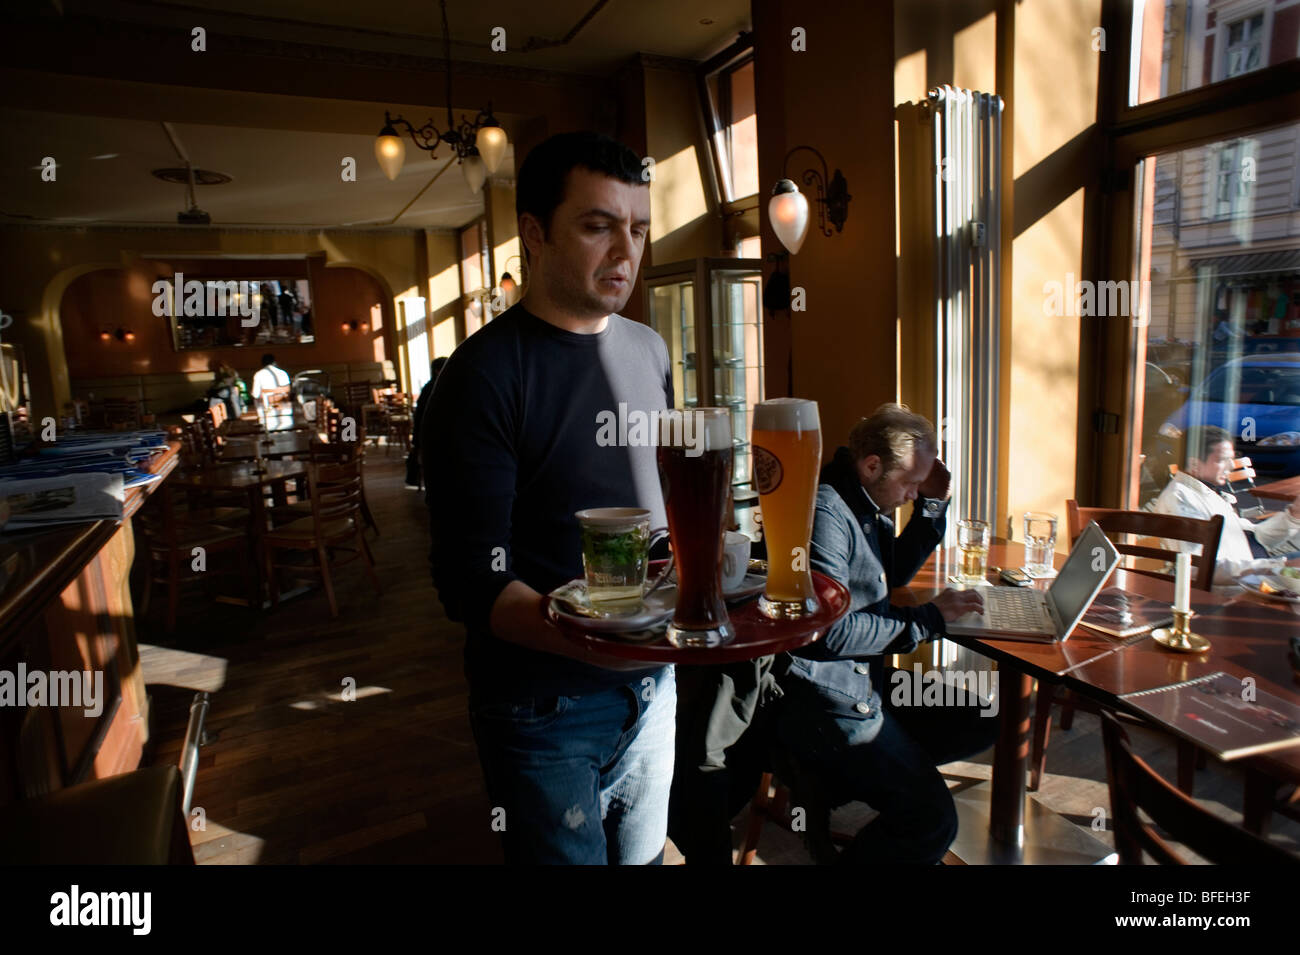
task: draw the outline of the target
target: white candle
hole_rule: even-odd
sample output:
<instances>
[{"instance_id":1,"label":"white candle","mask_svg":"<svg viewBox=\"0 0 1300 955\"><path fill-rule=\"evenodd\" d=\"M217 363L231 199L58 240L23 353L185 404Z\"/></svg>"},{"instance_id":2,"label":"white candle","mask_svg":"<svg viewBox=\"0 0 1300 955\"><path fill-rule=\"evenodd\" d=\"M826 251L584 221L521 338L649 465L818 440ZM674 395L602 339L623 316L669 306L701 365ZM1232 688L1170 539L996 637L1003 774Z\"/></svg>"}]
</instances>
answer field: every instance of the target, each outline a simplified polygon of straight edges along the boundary
<instances>
[{"instance_id":1,"label":"white candle","mask_svg":"<svg viewBox=\"0 0 1300 955\"><path fill-rule=\"evenodd\" d=\"M1173 609L1181 612L1190 611L1191 555L1186 553L1177 553L1175 564L1175 598Z\"/></svg>"}]
</instances>

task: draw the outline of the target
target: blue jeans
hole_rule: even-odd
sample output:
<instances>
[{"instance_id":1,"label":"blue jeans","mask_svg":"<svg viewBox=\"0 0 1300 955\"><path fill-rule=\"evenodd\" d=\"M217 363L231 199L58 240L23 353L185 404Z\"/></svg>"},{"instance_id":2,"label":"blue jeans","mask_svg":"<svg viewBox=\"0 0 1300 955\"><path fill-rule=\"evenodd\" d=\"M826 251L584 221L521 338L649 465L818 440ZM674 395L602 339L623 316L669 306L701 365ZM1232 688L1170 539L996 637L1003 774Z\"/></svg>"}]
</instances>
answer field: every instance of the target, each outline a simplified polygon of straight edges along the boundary
<instances>
[{"instance_id":1,"label":"blue jeans","mask_svg":"<svg viewBox=\"0 0 1300 955\"><path fill-rule=\"evenodd\" d=\"M653 684L642 681L583 696L538 698L505 703L470 703L470 718L493 811L494 828L501 831L507 864L661 864L667 835L667 814L674 759L676 692L674 668L668 665L653 677Z\"/></svg>"}]
</instances>

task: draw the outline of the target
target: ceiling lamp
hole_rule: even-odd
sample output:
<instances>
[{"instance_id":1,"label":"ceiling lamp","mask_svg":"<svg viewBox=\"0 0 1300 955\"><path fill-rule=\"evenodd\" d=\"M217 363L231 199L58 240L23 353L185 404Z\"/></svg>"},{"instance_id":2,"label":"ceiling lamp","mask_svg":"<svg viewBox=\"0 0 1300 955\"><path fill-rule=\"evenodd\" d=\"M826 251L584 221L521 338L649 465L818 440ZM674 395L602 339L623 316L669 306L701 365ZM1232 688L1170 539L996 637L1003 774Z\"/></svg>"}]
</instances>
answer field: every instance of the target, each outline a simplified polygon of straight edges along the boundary
<instances>
[{"instance_id":1,"label":"ceiling lamp","mask_svg":"<svg viewBox=\"0 0 1300 955\"><path fill-rule=\"evenodd\" d=\"M495 173L503 161L508 143L507 136L493 115L490 101L485 109L480 110L472 122L463 117L459 126L455 122L452 111L452 68L450 54L450 33L447 21L446 0L440 0L446 81L446 102L447 122L445 131L439 131L431 119L418 129L401 116L393 117L385 111L385 124L378 135L375 144L376 157L383 172L391 180L395 180L403 165L405 148L396 127L404 127L415 145L435 157L440 142L449 145L464 168L467 183L475 194L480 190L487 175ZM470 171L471 158L479 171Z\"/></svg>"}]
</instances>

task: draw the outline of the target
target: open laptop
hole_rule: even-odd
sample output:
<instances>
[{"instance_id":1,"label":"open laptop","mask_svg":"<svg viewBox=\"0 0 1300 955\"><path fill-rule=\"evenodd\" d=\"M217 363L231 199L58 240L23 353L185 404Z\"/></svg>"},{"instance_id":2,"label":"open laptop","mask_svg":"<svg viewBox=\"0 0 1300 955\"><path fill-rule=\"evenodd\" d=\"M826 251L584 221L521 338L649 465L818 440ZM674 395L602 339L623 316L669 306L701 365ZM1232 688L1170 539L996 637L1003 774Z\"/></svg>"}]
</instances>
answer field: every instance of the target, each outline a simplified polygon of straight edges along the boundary
<instances>
[{"instance_id":1,"label":"open laptop","mask_svg":"<svg viewBox=\"0 0 1300 955\"><path fill-rule=\"evenodd\" d=\"M1077 625L1119 561L1119 553L1095 522L1091 522L1077 540L1067 561L1046 591L1027 588L997 586L982 588L985 606L983 614L970 613L946 625L948 633L962 635L995 635L1001 639L1047 642L1065 641Z\"/></svg>"}]
</instances>

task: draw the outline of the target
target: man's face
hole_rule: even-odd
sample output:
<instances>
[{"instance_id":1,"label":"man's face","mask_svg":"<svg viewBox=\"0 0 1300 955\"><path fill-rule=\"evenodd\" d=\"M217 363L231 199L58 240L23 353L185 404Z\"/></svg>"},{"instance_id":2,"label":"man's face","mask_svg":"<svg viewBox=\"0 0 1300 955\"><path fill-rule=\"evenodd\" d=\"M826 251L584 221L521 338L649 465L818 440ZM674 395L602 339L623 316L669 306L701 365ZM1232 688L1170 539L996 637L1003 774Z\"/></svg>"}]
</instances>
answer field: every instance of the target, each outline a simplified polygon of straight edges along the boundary
<instances>
[{"instance_id":1,"label":"man's face","mask_svg":"<svg viewBox=\"0 0 1300 955\"><path fill-rule=\"evenodd\" d=\"M929 474L935 459L935 453L915 449L903 457L896 468L885 473L878 455L869 455L859 463L859 473L864 487L881 511L890 511L918 497L918 489Z\"/></svg>"},{"instance_id":2,"label":"man's face","mask_svg":"<svg viewBox=\"0 0 1300 955\"><path fill-rule=\"evenodd\" d=\"M600 318L621 310L630 296L647 237L650 211L649 189L643 185L632 185L587 169L575 168L569 173L563 201L553 214L548 237L543 238L541 224L530 215L522 218L523 237L532 257L532 277L552 304L577 318Z\"/></svg>"},{"instance_id":3,"label":"man's face","mask_svg":"<svg viewBox=\"0 0 1300 955\"><path fill-rule=\"evenodd\" d=\"M1230 442L1225 441L1213 446L1204 460L1199 462L1194 459L1189 463L1192 476L1212 485L1224 485L1232 469L1232 462L1235 456L1234 445Z\"/></svg>"}]
</instances>

